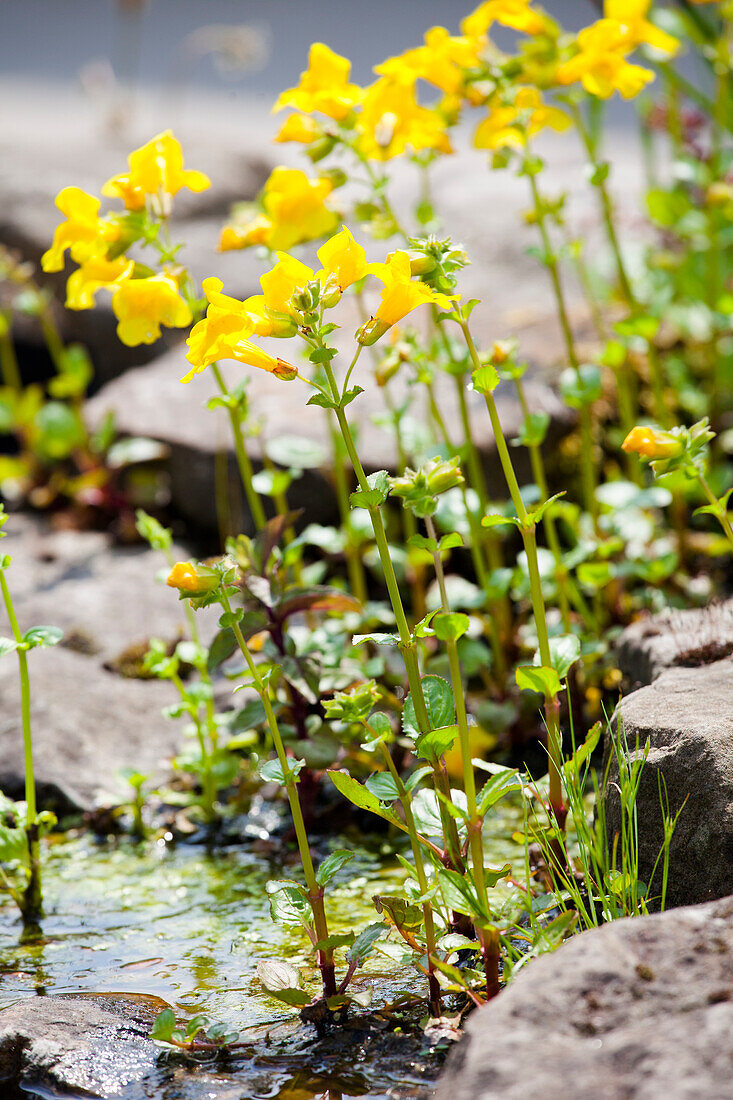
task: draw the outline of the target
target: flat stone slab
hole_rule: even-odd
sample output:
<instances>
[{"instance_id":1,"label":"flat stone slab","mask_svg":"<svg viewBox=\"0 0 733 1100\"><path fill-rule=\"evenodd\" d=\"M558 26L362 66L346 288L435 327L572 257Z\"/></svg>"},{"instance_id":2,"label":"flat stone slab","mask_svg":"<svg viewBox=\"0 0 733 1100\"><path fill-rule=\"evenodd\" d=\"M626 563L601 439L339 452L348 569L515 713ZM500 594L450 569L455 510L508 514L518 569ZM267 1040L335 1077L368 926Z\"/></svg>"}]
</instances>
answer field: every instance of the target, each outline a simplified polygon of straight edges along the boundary
<instances>
[{"instance_id":1,"label":"flat stone slab","mask_svg":"<svg viewBox=\"0 0 733 1100\"><path fill-rule=\"evenodd\" d=\"M114 546L108 536L99 532L57 531L41 516L12 514L4 529L8 536L2 541L2 551L13 558L7 577L22 630L37 625L54 625L64 630L63 644L92 658L99 664L117 665L129 647L144 647L152 636L170 642L189 635L185 609L176 592L163 582L167 567L164 555L145 546ZM196 622L205 643L216 633L217 610L205 609L197 614ZM176 544L172 549L177 560L187 560L191 555L190 549ZM4 624L4 611L0 620Z\"/></svg>"},{"instance_id":2,"label":"flat stone slab","mask_svg":"<svg viewBox=\"0 0 733 1100\"><path fill-rule=\"evenodd\" d=\"M35 1097L34 1086L44 1095L80 1095L103 1098L126 1096L137 1093L135 1086L153 1070L160 1052L149 1036L155 1016L168 1006L157 997L127 994L87 994L83 995L55 995L26 999L0 1012L0 1081L5 1097L12 1088L12 1095L29 1093Z\"/></svg>"},{"instance_id":3,"label":"flat stone slab","mask_svg":"<svg viewBox=\"0 0 733 1100\"><path fill-rule=\"evenodd\" d=\"M733 898L644 918L626 919L574 937L555 952L532 961L497 999L470 1016L464 1037L450 1057L435 1094L435 1100L526 1100L526 1096L591 1098L597 1100L689 1100L700 1097L729 1097L733 1075Z\"/></svg>"},{"instance_id":4,"label":"flat stone slab","mask_svg":"<svg viewBox=\"0 0 733 1100\"><path fill-rule=\"evenodd\" d=\"M114 411L119 432L126 435L142 435L164 442L170 451L167 463L173 504L183 515L198 524L215 529L217 523L214 488L217 454L228 453L232 487L239 493L229 419L223 410L206 410L206 402L217 391L213 376L207 371L183 385L179 380L190 367L182 348L174 348L153 363L128 372L103 388L87 405L87 418L91 427L101 422L109 411ZM265 439L295 434L321 444L330 455L329 429L326 411L306 404L313 390L299 379L286 383L260 370L226 362L221 368L229 386L246 376L252 421L263 420ZM366 361L361 380L358 367L353 379L366 389L346 410L356 430L359 454L367 472L384 468L394 471L398 462L393 432L375 425L372 417L385 414L382 394L369 375ZM308 470L291 488L290 505L305 508L305 522L329 523L337 518L337 505L329 470ZM498 500L506 499L507 493L484 400L477 393L466 392L473 435L484 459L491 496ZM527 375L524 386L531 411L544 410L550 415L548 448L572 427L574 415L539 373ZM443 374L436 381L436 399L453 441L460 439L460 416L454 380ZM495 396L506 436L511 439L518 433L523 417L511 383L501 383ZM255 469L261 466L262 437L254 437L246 441ZM526 452L520 448L513 454L521 475L529 477ZM412 416L418 420L427 420L426 397L419 395ZM398 402L405 394L405 387L396 386L393 399ZM283 342L270 341L275 351L284 356Z\"/></svg>"},{"instance_id":5,"label":"flat stone slab","mask_svg":"<svg viewBox=\"0 0 733 1100\"><path fill-rule=\"evenodd\" d=\"M189 635L184 609L175 592L155 577L165 565L162 555L143 547L112 547L109 537L99 532L55 531L44 518L20 513L10 515L1 549L14 558L6 575L22 631L37 625L55 625L65 630L60 646L31 652L29 657L35 766L40 803L62 814L118 800L124 790L115 777L120 768L133 767L160 780L168 774L170 759L182 746L182 722L165 719L160 712L179 698L169 682L131 678L153 636L170 643ZM24 776L17 662L12 652L0 662L0 789L14 797L22 797ZM208 608L196 615L202 639L208 642L216 630L216 611ZM226 706L231 694L231 685L224 684L221 703ZM0 634L9 633L3 609L0 613ZM190 551L177 545L176 556L188 559Z\"/></svg>"},{"instance_id":6,"label":"flat stone slab","mask_svg":"<svg viewBox=\"0 0 733 1100\"><path fill-rule=\"evenodd\" d=\"M619 667L633 688L650 684L665 671L674 667L694 667L710 663L733 652L733 598L701 609L671 610L641 619L624 630L615 644L615 657Z\"/></svg>"},{"instance_id":7,"label":"flat stone slab","mask_svg":"<svg viewBox=\"0 0 733 1100\"><path fill-rule=\"evenodd\" d=\"M160 781L170 773L170 759L183 743L181 722L164 719L161 710L178 699L169 683L161 681L129 679L103 668L93 659L59 647L31 652L29 659L32 700L32 729L37 792L40 806L62 815L89 809L98 804L116 804L124 797L126 785L117 779L117 772L129 766ZM23 798L24 768L17 663L10 655L0 663L0 789L12 798Z\"/></svg>"},{"instance_id":8,"label":"flat stone slab","mask_svg":"<svg viewBox=\"0 0 733 1100\"><path fill-rule=\"evenodd\" d=\"M614 727L625 740L628 758L635 759L649 740L649 756L642 771L637 802L639 837L639 877L648 884L662 844L663 822L658 781L663 776L672 815L683 806L671 841L667 906L684 905L733 894L733 657L701 667L677 667L661 673L653 682L621 700L614 717ZM620 830L619 799L614 785L618 780L618 769L607 734L606 755L612 757L606 799L606 813L609 838ZM651 895L659 894L661 870L651 885Z\"/></svg>"}]
</instances>

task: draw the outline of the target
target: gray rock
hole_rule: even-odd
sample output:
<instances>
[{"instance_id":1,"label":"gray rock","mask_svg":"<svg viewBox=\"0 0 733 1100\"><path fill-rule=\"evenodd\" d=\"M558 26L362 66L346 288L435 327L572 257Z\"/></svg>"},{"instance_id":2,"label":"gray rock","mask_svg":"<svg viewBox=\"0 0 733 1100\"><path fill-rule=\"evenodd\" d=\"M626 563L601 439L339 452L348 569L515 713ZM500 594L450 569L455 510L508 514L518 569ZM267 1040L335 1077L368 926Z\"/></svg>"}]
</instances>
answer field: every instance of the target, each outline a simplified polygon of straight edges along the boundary
<instances>
[{"instance_id":1,"label":"gray rock","mask_svg":"<svg viewBox=\"0 0 733 1100\"><path fill-rule=\"evenodd\" d=\"M189 633L184 609L175 592L155 578L165 561L159 553L139 547L114 548L104 533L54 530L44 518L14 513L6 524L2 550L13 557L7 578L22 631L36 625L55 625L65 630L61 645L51 650L35 650L29 655L36 776L41 804L64 814L119 799L122 791L115 777L119 770L130 765L159 779L167 775L169 759L181 746L181 723L163 718L161 710L178 699L170 683L133 678L152 636L172 644ZM24 777L17 662L11 653L0 662L0 789L15 797L22 797ZM196 613L202 640L209 641L217 629L215 608ZM231 684L221 683L218 704L225 708L231 701ZM8 634L4 610L0 612L0 633ZM188 559L189 550L176 545L175 556Z\"/></svg>"},{"instance_id":2,"label":"gray rock","mask_svg":"<svg viewBox=\"0 0 733 1100\"><path fill-rule=\"evenodd\" d=\"M118 664L122 654L131 647L142 647L154 636L170 642L188 634L185 609L176 592L162 583L167 567L163 555L146 547L115 547L104 533L54 530L44 518L15 513L6 524L2 550L13 558L7 577L22 630L38 624L59 626L65 633L63 644L96 659L97 664ZM209 641L216 630L216 610L206 609L198 613L196 621L204 641ZM172 548L176 559L189 559L190 549L177 545Z\"/></svg>"},{"instance_id":3,"label":"gray rock","mask_svg":"<svg viewBox=\"0 0 733 1100\"><path fill-rule=\"evenodd\" d=\"M497 999L471 1016L464 1037L450 1057L436 1092L436 1100L524 1100L529 1095L556 1100L569 1096L602 1100L696 1100L701 1096L720 1100L731 1095L733 1053L729 1032L733 1024L733 898L644 918L627 919L575 937L554 953L533 961Z\"/></svg>"},{"instance_id":4,"label":"gray rock","mask_svg":"<svg viewBox=\"0 0 733 1100\"><path fill-rule=\"evenodd\" d=\"M720 659L733 651L733 599L700 609L672 610L642 619L628 627L620 636L615 645L616 661L632 689L652 682L666 670L676 666L689 667L706 664Z\"/></svg>"},{"instance_id":5,"label":"gray rock","mask_svg":"<svg viewBox=\"0 0 733 1100\"><path fill-rule=\"evenodd\" d=\"M624 737L628 756L634 760L649 739L650 751L641 776L637 803L639 838L639 876L648 884L663 840L663 821L658 783L663 777L672 815L684 805L671 841L667 906L685 905L733 894L733 657L702 667L669 669L658 676L652 684L632 693L621 701L614 717L614 726ZM617 762L612 753L605 806L609 838L620 829ZM651 885L653 894L660 890L659 874ZM606 755L610 754L610 740L607 734Z\"/></svg>"},{"instance_id":6,"label":"gray rock","mask_svg":"<svg viewBox=\"0 0 733 1100\"><path fill-rule=\"evenodd\" d=\"M94 427L112 409L120 432L125 435L143 435L166 443L170 451L168 465L173 503L184 515L202 526L217 527L214 490L216 456L225 450L229 455L230 482L239 493L228 417L222 410L210 411L204 407L216 389L213 377L206 371L184 386L178 381L190 367L181 349L173 349L152 364L128 372L102 389L87 405L88 422ZM229 386L246 375L252 420L262 419L267 438L296 435L324 444L330 454L329 428L325 410L305 406L313 391L298 379L286 383L260 370L225 363L223 371ZM394 471L398 461L393 433L373 423L373 416L385 413L382 394L369 376L366 362L360 378L358 367L353 380L362 382L366 391L348 407L347 414L356 431L359 454L367 472L385 468ZM290 505L305 508L307 522L331 523L337 516L335 495L328 470L310 470L291 488ZM505 499L507 494L484 401L477 393L467 392L472 433L485 461L490 494L497 500ZM573 415L538 371L525 379L527 399L532 410L544 409L551 417L547 446L551 447L573 425ZM460 439L460 417L454 381L445 374L435 381L436 399L452 439ZM510 384L502 383L497 392L497 404L507 438L517 435L523 416ZM253 437L246 442L255 468L260 467L261 437ZM526 452L522 448L514 452L520 475L528 477ZM420 394L413 415L418 421L427 419L425 400ZM395 401L406 395L404 386L395 387ZM284 357L283 342L272 341L275 351ZM246 525L249 517L242 502Z\"/></svg>"},{"instance_id":7,"label":"gray rock","mask_svg":"<svg viewBox=\"0 0 733 1100\"><path fill-rule=\"evenodd\" d=\"M125 1095L154 1069L159 1050L148 1036L156 1014L169 1006L157 997L131 994L61 994L23 1000L0 1013L0 1082L4 1095L26 1094L57 1095L80 1095L103 1098Z\"/></svg>"},{"instance_id":8,"label":"gray rock","mask_svg":"<svg viewBox=\"0 0 733 1100\"><path fill-rule=\"evenodd\" d=\"M60 647L33 651L29 658L32 704L33 747L39 804L59 814L74 813L101 804L113 804L120 801L125 787L115 778L120 769L132 767L159 780L168 775L170 758L181 748L181 723L165 719L160 711L178 699L169 683L125 678L103 668L93 659ZM17 663L10 655L0 665L0 789L13 798L23 798L24 770Z\"/></svg>"}]
</instances>

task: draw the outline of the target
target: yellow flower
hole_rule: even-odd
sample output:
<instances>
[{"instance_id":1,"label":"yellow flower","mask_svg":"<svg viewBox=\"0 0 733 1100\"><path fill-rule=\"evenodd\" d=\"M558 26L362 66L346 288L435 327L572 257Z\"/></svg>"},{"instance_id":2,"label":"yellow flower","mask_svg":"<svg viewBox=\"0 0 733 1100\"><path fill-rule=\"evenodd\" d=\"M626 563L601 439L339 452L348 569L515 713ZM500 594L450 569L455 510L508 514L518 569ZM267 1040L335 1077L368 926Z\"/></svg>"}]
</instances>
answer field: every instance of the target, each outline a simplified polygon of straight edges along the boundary
<instances>
[{"instance_id":1,"label":"yellow flower","mask_svg":"<svg viewBox=\"0 0 733 1100\"><path fill-rule=\"evenodd\" d=\"M652 459L676 458L682 454L685 448L684 441L673 433L646 426L636 426L627 435L622 445L622 449L628 453L634 453Z\"/></svg>"},{"instance_id":2,"label":"yellow flower","mask_svg":"<svg viewBox=\"0 0 733 1100\"><path fill-rule=\"evenodd\" d=\"M169 129L157 136L128 156L129 172L112 178L102 187L102 194L108 197L120 197L128 210L139 210L143 208L148 197L154 198L160 206L159 212L166 215L170 210L170 199L184 187L198 193L210 187L210 179L200 171L184 170L182 148Z\"/></svg>"},{"instance_id":3,"label":"yellow flower","mask_svg":"<svg viewBox=\"0 0 733 1100\"><path fill-rule=\"evenodd\" d=\"M298 375L297 368L279 358L272 356L247 338L254 333L255 327L253 319L245 313L224 312L211 307L204 318L194 326L187 341L189 348L187 357L193 368L180 381L186 383L212 363L220 359L232 359L264 370L283 380L292 380Z\"/></svg>"},{"instance_id":4,"label":"yellow flower","mask_svg":"<svg viewBox=\"0 0 733 1100\"><path fill-rule=\"evenodd\" d=\"M544 103L538 90L533 87L522 87L517 90L513 103L502 103L498 96L492 97L487 104L489 112L488 117L480 123L474 136L475 148L497 149L509 147L522 148L529 138L547 126L557 131L565 130L571 124L568 116L558 108L548 106Z\"/></svg>"},{"instance_id":5,"label":"yellow flower","mask_svg":"<svg viewBox=\"0 0 733 1100\"><path fill-rule=\"evenodd\" d=\"M364 248L356 242L348 229L344 226L339 233L330 238L318 251L317 255L323 267L318 276L322 284L326 284L331 276L341 292L365 276L369 270L366 260Z\"/></svg>"},{"instance_id":6,"label":"yellow flower","mask_svg":"<svg viewBox=\"0 0 733 1100\"><path fill-rule=\"evenodd\" d=\"M191 323L192 317L190 308L180 295L177 283L170 275L159 274L150 277L137 279L126 279L119 285L112 297L112 309L118 320L117 333L121 342L128 346L152 343L161 336L161 324L170 327L184 327Z\"/></svg>"},{"instance_id":7,"label":"yellow flower","mask_svg":"<svg viewBox=\"0 0 733 1100\"><path fill-rule=\"evenodd\" d=\"M315 277L312 269L295 258L284 252L277 252L278 262L270 271L262 275L260 279L266 308L280 314L292 314L291 299L295 291L303 287Z\"/></svg>"},{"instance_id":8,"label":"yellow flower","mask_svg":"<svg viewBox=\"0 0 733 1100\"><path fill-rule=\"evenodd\" d=\"M426 80L450 95L461 94L465 83L465 70L477 67L479 60L479 44L477 40L465 37L451 36L444 27L433 27L425 34L423 46L408 51L399 56L392 57L375 67L375 72L382 76L413 82L418 78Z\"/></svg>"},{"instance_id":9,"label":"yellow flower","mask_svg":"<svg viewBox=\"0 0 733 1100\"><path fill-rule=\"evenodd\" d=\"M363 91L359 86L349 83L351 64L349 60L337 54L324 44L316 41L311 47L309 53L308 68L301 75L299 85L282 93L273 107L274 113L290 105L308 114L317 110L337 121L343 120L355 106L361 102Z\"/></svg>"},{"instance_id":10,"label":"yellow flower","mask_svg":"<svg viewBox=\"0 0 733 1100\"><path fill-rule=\"evenodd\" d=\"M105 256L93 256L70 275L67 281L65 306L69 309L74 310L92 309L95 304L95 294L100 288L116 286L133 273L134 262L128 260L124 255L110 261Z\"/></svg>"},{"instance_id":11,"label":"yellow flower","mask_svg":"<svg viewBox=\"0 0 733 1100\"><path fill-rule=\"evenodd\" d=\"M604 18L618 22L621 28L621 32L632 50L641 44L646 44L670 56L678 51L680 44L677 39L657 27L646 18L653 0L604 0Z\"/></svg>"},{"instance_id":12,"label":"yellow flower","mask_svg":"<svg viewBox=\"0 0 733 1100\"><path fill-rule=\"evenodd\" d=\"M577 39L579 53L558 67L556 78L561 85L568 85L580 80L588 93L601 98L608 98L617 90L626 99L636 96L654 77L653 72L626 61L624 55L631 47L618 23L614 20L603 19L579 32Z\"/></svg>"},{"instance_id":13,"label":"yellow flower","mask_svg":"<svg viewBox=\"0 0 733 1100\"><path fill-rule=\"evenodd\" d=\"M272 220L261 214L241 226L236 225L226 226L222 229L218 249L222 252L241 249L258 245L264 245L272 228Z\"/></svg>"},{"instance_id":14,"label":"yellow flower","mask_svg":"<svg viewBox=\"0 0 733 1100\"><path fill-rule=\"evenodd\" d=\"M249 247L254 244L263 244L274 251L286 251L298 244L330 234L338 226L339 216L325 205L325 200L333 189L333 183L327 178L311 179L301 170L278 167L273 170L264 188L261 201L264 212L242 226L234 225L224 229L219 246L221 250Z\"/></svg>"},{"instance_id":15,"label":"yellow flower","mask_svg":"<svg viewBox=\"0 0 733 1100\"><path fill-rule=\"evenodd\" d=\"M167 585L193 596L203 595L212 591L219 586L220 579L215 571L208 571L200 574L191 562L179 562L174 564L166 581Z\"/></svg>"},{"instance_id":16,"label":"yellow flower","mask_svg":"<svg viewBox=\"0 0 733 1100\"><path fill-rule=\"evenodd\" d=\"M408 253L403 251L397 251L388 256L386 263L369 264L369 273L374 274L384 285L381 294L381 303L375 315L358 330L357 339L361 344L372 345L393 325L414 309L423 304L434 304L444 308L450 308L452 302L457 300L458 296L450 296L437 292L421 281L412 279L411 262Z\"/></svg>"},{"instance_id":17,"label":"yellow flower","mask_svg":"<svg viewBox=\"0 0 733 1100\"><path fill-rule=\"evenodd\" d=\"M292 114L286 120L273 140L278 143L296 142L307 145L311 144L321 136L323 132L321 128L311 116L302 114Z\"/></svg>"},{"instance_id":18,"label":"yellow flower","mask_svg":"<svg viewBox=\"0 0 733 1100\"><path fill-rule=\"evenodd\" d=\"M80 264L96 255L105 253L108 247L119 235L119 226L114 222L99 218L100 200L77 187L68 187L60 191L55 200L57 208L66 216L66 221L61 223L56 229L51 247L41 257L42 269L46 272L62 271L64 265L64 253L68 248L73 259Z\"/></svg>"},{"instance_id":19,"label":"yellow flower","mask_svg":"<svg viewBox=\"0 0 733 1100\"><path fill-rule=\"evenodd\" d=\"M357 119L357 128L359 132L359 150L368 158L383 161L391 159L404 153L409 148L413 153L422 149L432 149L446 153L453 152L445 129L445 122L437 112L423 107L417 103L413 86L401 80L383 77L367 89L362 109Z\"/></svg>"},{"instance_id":20,"label":"yellow flower","mask_svg":"<svg viewBox=\"0 0 733 1100\"><path fill-rule=\"evenodd\" d=\"M541 34L545 29L545 20L541 14L532 10L530 6L531 0L485 0L477 9L462 21L461 30L467 38L482 39L493 22L497 22L506 27L531 35Z\"/></svg>"}]
</instances>

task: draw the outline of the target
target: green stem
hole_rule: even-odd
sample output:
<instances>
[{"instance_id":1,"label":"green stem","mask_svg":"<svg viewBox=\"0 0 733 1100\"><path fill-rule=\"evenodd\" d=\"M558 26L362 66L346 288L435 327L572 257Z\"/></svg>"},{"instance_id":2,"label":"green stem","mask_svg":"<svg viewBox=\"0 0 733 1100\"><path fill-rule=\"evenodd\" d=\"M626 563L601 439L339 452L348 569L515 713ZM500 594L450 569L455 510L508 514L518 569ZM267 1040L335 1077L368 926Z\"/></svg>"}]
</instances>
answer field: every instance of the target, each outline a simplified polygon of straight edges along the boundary
<instances>
[{"instance_id":1,"label":"green stem","mask_svg":"<svg viewBox=\"0 0 733 1100\"><path fill-rule=\"evenodd\" d=\"M368 598L367 580L360 551L354 540L349 504L349 488L342 456L340 438L334 426L332 418L328 417L328 421L332 447L334 479L342 528L346 537L345 554L350 588L352 593L363 606Z\"/></svg>"},{"instance_id":2,"label":"green stem","mask_svg":"<svg viewBox=\"0 0 733 1100\"><path fill-rule=\"evenodd\" d=\"M417 828L412 811L411 798L399 774L386 744L382 741L380 745L383 760L393 779L403 811L410 841L421 896L425 898L429 889ZM432 959L436 954L436 939L434 917L432 907L428 900L422 901L428 959L430 1006L432 1015L442 1015L440 986L435 976Z\"/></svg>"},{"instance_id":3,"label":"green stem","mask_svg":"<svg viewBox=\"0 0 733 1100\"><path fill-rule=\"evenodd\" d=\"M534 205L536 221L543 244L544 261L550 276L569 363L577 373L579 369L579 363L558 264L547 225L546 207L538 187L536 176L531 170L528 175ZM593 450L584 445L581 450L581 466L585 509L596 522L598 508L595 496L596 479ZM593 435L591 411L586 404L580 410L581 430L585 438Z\"/></svg>"},{"instance_id":4,"label":"green stem","mask_svg":"<svg viewBox=\"0 0 733 1100\"><path fill-rule=\"evenodd\" d=\"M416 647L410 631L392 561L380 507L373 506L368 509L380 560L400 640L400 645L418 726L422 734L429 732L431 727L423 692ZM327 375L335 406L334 410L352 467L361 491L370 492L369 487L340 398L331 363L325 363L324 368ZM455 821L439 798L440 811L447 851L452 864L457 869L463 869L460 841ZM450 787L445 769L438 765L433 768L435 787L450 801ZM362 350L360 346L354 357L354 363Z\"/></svg>"},{"instance_id":5,"label":"green stem","mask_svg":"<svg viewBox=\"0 0 733 1100\"><path fill-rule=\"evenodd\" d=\"M242 483L252 518L256 529L264 527L266 520L264 509L261 499L255 491L252 484L253 471L251 462L246 450L240 421L236 409L228 408L228 413L234 438L236 457ZM211 367L220 392L224 397L229 398L230 394L217 363L212 363Z\"/></svg>"},{"instance_id":6,"label":"green stem","mask_svg":"<svg viewBox=\"0 0 733 1100\"><path fill-rule=\"evenodd\" d=\"M270 732L284 780L313 917L316 943L324 943L329 936L324 904L324 891L317 881L298 793L296 779L289 767L285 748L271 703L267 686L263 683L240 628L239 624L235 622L232 627L238 645L248 667L255 688L262 702ZM317 954L323 981L323 993L325 998L335 995L337 990L332 948L319 948ZM221 602L225 610L231 614L231 607L228 597L222 593Z\"/></svg>"},{"instance_id":7,"label":"green stem","mask_svg":"<svg viewBox=\"0 0 733 1100\"><path fill-rule=\"evenodd\" d=\"M25 829L29 860L29 872L27 884L22 893L21 915L25 925L35 925L43 915L40 852L38 833L35 778L32 745L30 684L26 651L5 576L5 570L0 567L0 587L13 637L17 644L21 698L21 713L24 759L26 813Z\"/></svg>"},{"instance_id":8,"label":"green stem","mask_svg":"<svg viewBox=\"0 0 733 1100\"><path fill-rule=\"evenodd\" d=\"M0 371L4 385L19 392L22 388L22 381L12 338L10 324L11 315L9 311L2 310L0 314Z\"/></svg>"},{"instance_id":9,"label":"green stem","mask_svg":"<svg viewBox=\"0 0 733 1100\"><path fill-rule=\"evenodd\" d=\"M527 559L532 607L537 632L541 664L545 667L552 667L545 607L542 591L537 548L535 524L530 521L524 505L516 476L493 396L489 391L484 396L491 421L500 460L510 493L519 521ZM548 733L550 792L550 801L560 826L564 825L564 811L561 780L562 762L562 745L559 724L559 704L556 696L546 697L545 711ZM466 321L459 322L476 370L482 365Z\"/></svg>"},{"instance_id":10,"label":"green stem","mask_svg":"<svg viewBox=\"0 0 733 1100\"><path fill-rule=\"evenodd\" d=\"M716 516L726 536L733 549L733 528L727 514L726 510L715 496L703 474L695 468L696 477Z\"/></svg>"}]
</instances>

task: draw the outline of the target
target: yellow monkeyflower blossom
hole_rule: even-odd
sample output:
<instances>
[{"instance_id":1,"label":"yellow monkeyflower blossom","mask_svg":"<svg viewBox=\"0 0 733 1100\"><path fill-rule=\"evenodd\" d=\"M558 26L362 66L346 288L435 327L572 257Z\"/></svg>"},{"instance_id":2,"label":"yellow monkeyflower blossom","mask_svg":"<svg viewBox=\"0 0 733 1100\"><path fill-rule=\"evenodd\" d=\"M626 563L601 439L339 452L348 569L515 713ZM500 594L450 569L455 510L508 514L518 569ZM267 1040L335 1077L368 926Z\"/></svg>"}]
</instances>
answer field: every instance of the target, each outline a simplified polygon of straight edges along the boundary
<instances>
[{"instance_id":1,"label":"yellow monkeyflower blossom","mask_svg":"<svg viewBox=\"0 0 733 1100\"><path fill-rule=\"evenodd\" d=\"M424 149L432 149L445 153L452 153L443 118L437 112L419 105L415 97L414 86L397 79L383 77L367 89L362 109L357 118L357 129L359 133L359 149L367 158L383 161L402 155L408 149L414 152Z\"/></svg>"},{"instance_id":2,"label":"yellow monkeyflower blossom","mask_svg":"<svg viewBox=\"0 0 733 1100\"><path fill-rule=\"evenodd\" d=\"M634 453L650 459L676 458L682 454L685 448L683 440L670 432L664 431L646 426L636 426L627 435L622 445L622 449L628 453Z\"/></svg>"},{"instance_id":3,"label":"yellow monkeyflower blossom","mask_svg":"<svg viewBox=\"0 0 733 1100\"><path fill-rule=\"evenodd\" d=\"M86 261L68 277L66 289L66 308L73 310L93 309L97 290L105 287L109 288L118 286L123 280L130 277L134 269L134 261L130 261L124 255L110 261L105 256L97 255Z\"/></svg>"},{"instance_id":4,"label":"yellow monkeyflower blossom","mask_svg":"<svg viewBox=\"0 0 733 1100\"><path fill-rule=\"evenodd\" d=\"M277 252L277 264L268 272L262 275L260 280L266 308L280 314L292 314L291 299L295 291L303 287L314 278L314 270L285 252Z\"/></svg>"},{"instance_id":5,"label":"yellow monkeyflower blossom","mask_svg":"<svg viewBox=\"0 0 733 1100\"><path fill-rule=\"evenodd\" d=\"M670 56L674 55L678 50L680 45L679 40L657 27L646 18L652 5L652 0L604 0L604 17L609 20L614 20L620 25L622 34L632 48L636 48L639 44L646 44Z\"/></svg>"},{"instance_id":6,"label":"yellow monkeyflower blossom","mask_svg":"<svg viewBox=\"0 0 733 1100\"><path fill-rule=\"evenodd\" d=\"M436 291L421 281L412 279L411 261L408 252L396 251L387 257L386 263L374 263L369 265L369 273L373 274L384 284L381 294L381 303L375 315L358 330L357 339L360 344L372 345L393 325L414 309L423 304L434 304L444 308L450 308L452 302L457 300L459 296L450 296Z\"/></svg>"},{"instance_id":7,"label":"yellow monkeyflower blossom","mask_svg":"<svg viewBox=\"0 0 733 1100\"><path fill-rule=\"evenodd\" d=\"M41 267L46 272L62 271L64 264L64 253L68 249L73 259L81 264L95 255L106 253L108 247L119 235L119 227L115 222L99 218L100 200L77 187L65 187L57 196L55 202L58 209L66 216L66 221L57 225L51 247L41 257Z\"/></svg>"},{"instance_id":8,"label":"yellow monkeyflower blossom","mask_svg":"<svg viewBox=\"0 0 733 1100\"><path fill-rule=\"evenodd\" d=\"M570 119L562 110L545 104L538 90L533 87L520 87L517 92L513 103L503 103L497 95L487 103L489 114L479 125L474 136L474 146L480 149L523 148L529 138L548 126L557 131L566 130L570 124Z\"/></svg>"},{"instance_id":9,"label":"yellow monkeyflower blossom","mask_svg":"<svg viewBox=\"0 0 733 1100\"><path fill-rule=\"evenodd\" d=\"M263 244L274 251L286 251L298 244L328 235L338 226L339 216L324 203L333 188L333 182L326 178L310 179L302 170L277 167L272 172L263 190L261 201L263 212L243 225L226 226L218 243L221 251Z\"/></svg>"},{"instance_id":10,"label":"yellow monkeyflower blossom","mask_svg":"<svg viewBox=\"0 0 733 1100\"><path fill-rule=\"evenodd\" d=\"M361 100L364 92L359 86L349 82L351 62L333 51L323 43L315 42L309 50L308 68L301 74L299 85L282 93L273 107L274 113L288 106L294 107L307 114L317 111L337 121L342 121Z\"/></svg>"},{"instance_id":11,"label":"yellow monkeyflower blossom","mask_svg":"<svg viewBox=\"0 0 733 1100\"><path fill-rule=\"evenodd\" d=\"M273 140L277 143L297 142L306 145L313 144L323 133L322 129L310 115L296 114L289 115Z\"/></svg>"},{"instance_id":12,"label":"yellow monkeyflower blossom","mask_svg":"<svg viewBox=\"0 0 733 1100\"><path fill-rule=\"evenodd\" d=\"M349 230L344 225L340 232L329 239L318 251L317 255L323 267L317 276L325 286L331 276L341 292L351 285L364 277L369 271L364 248L356 242Z\"/></svg>"},{"instance_id":13,"label":"yellow monkeyflower blossom","mask_svg":"<svg viewBox=\"0 0 733 1100\"><path fill-rule=\"evenodd\" d=\"M119 285L112 296L112 309L118 321L117 332L120 341L127 346L152 343L161 336L161 324L169 327L186 327L192 319L191 309L180 295L178 285L174 278L164 273L145 278L124 280Z\"/></svg>"},{"instance_id":14,"label":"yellow monkeyflower blossom","mask_svg":"<svg viewBox=\"0 0 733 1100\"><path fill-rule=\"evenodd\" d=\"M196 192L201 192L210 186L210 179L200 171L185 170L182 149L172 132L169 130L155 136L152 140L130 154L128 158L129 171L112 178L102 188L102 195L121 198L126 208L133 211L142 209L150 196L159 206L161 214L168 214L170 207L170 200L184 187Z\"/></svg>"},{"instance_id":15,"label":"yellow monkeyflower blossom","mask_svg":"<svg viewBox=\"0 0 733 1100\"><path fill-rule=\"evenodd\" d=\"M407 78L412 82L418 78L428 81L449 95L456 95L462 92L465 82L465 71L478 66L480 47L478 40L462 36L451 36L445 28L437 26L427 31L424 37L424 45L388 59L373 69L377 74L399 80Z\"/></svg>"},{"instance_id":16,"label":"yellow monkeyflower blossom","mask_svg":"<svg viewBox=\"0 0 733 1100\"><path fill-rule=\"evenodd\" d=\"M545 30L546 24L543 16L531 8L531 0L485 0L475 11L461 21L461 32L468 38L483 39L493 22L530 35L540 34Z\"/></svg>"},{"instance_id":17,"label":"yellow monkeyflower blossom","mask_svg":"<svg viewBox=\"0 0 733 1100\"><path fill-rule=\"evenodd\" d=\"M615 20L602 19L579 32L577 39L579 53L558 67L556 78L561 85L568 85L580 80L586 90L591 94L600 98L609 98L616 90L625 98L634 98L654 77L654 73L640 66L629 64L623 55L631 49L630 43L624 40L624 36L619 24Z\"/></svg>"},{"instance_id":18,"label":"yellow monkeyflower blossom","mask_svg":"<svg viewBox=\"0 0 733 1100\"><path fill-rule=\"evenodd\" d=\"M254 333L255 324L252 318L245 313L237 312L226 312L210 307L206 316L194 326L187 341L189 349L187 357L193 368L179 381L186 383L212 363L220 359L232 359L264 370L283 380L292 380L298 375L297 368L277 357L271 355L247 338Z\"/></svg>"}]
</instances>

